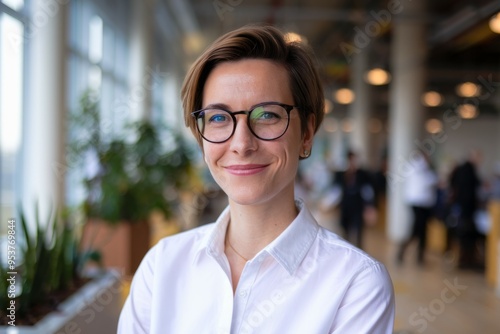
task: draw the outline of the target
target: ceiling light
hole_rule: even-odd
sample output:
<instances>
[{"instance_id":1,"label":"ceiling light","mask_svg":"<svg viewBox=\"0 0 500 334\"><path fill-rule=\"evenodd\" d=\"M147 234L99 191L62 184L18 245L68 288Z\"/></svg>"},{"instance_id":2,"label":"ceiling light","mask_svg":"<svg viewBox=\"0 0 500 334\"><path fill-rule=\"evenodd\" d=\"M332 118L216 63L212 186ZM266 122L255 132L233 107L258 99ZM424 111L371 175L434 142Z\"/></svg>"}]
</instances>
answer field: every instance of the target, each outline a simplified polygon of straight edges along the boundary
<instances>
[{"instance_id":1,"label":"ceiling light","mask_svg":"<svg viewBox=\"0 0 500 334\"><path fill-rule=\"evenodd\" d=\"M345 88L340 88L342 89L338 89L334 94L334 97L337 102L341 104L349 104L353 102L355 98L355 94L354 93L351 89Z\"/></svg>"},{"instance_id":2,"label":"ceiling light","mask_svg":"<svg viewBox=\"0 0 500 334\"><path fill-rule=\"evenodd\" d=\"M442 123L440 120L436 119L430 119L426 121L425 126L427 132L433 134L434 134L438 133L442 131Z\"/></svg>"},{"instance_id":3,"label":"ceiling light","mask_svg":"<svg viewBox=\"0 0 500 334\"><path fill-rule=\"evenodd\" d=\"M480 87L472 82L465 82L463 83L458 85L456 89L457 94L462 97L472 97L479 96L480 94Z\"/></svg>"},{"instance_id":4,"label":"ceiling light","mask_svg":"<svg viewBox=\"0 0 500 334\"><path fill-rule=\"evenodd\" d=\"M492 17L489 22L489 26L492 31L498 34L500 34L500 13L498 13Z\"/></svg>"},{"instance_id":5,"label":"ceiling light","mask_svg":"<svg viewBox=\"0 0 500 334\"><path fill-rule=\"evenodd\" d=\"M475 105L469 104L463 104L458 107L458 112L461 118L462 117L464 119L472 119L476 118L479 114L479 110L478 109Z\"/></svg>"},{"instance_id":6,"label":"ceiling light","mask_svg":"<svg viewBox=\"0 0 500 334\"><path fill-rule=\"evenodd\" d=\"M303 43L307 44L307 39L299 34L293 32L289 32L285 34L285 40L289 43Z\"/></svg>"},{"instance_id":7,"label":"ceiling light","mask_svg":"<svg viewBox=\"0 0 500 334\"><path fill-rule=\"evenodd\" d=\"M436 107L442 105L443 101L443 99L442 95L435 91L428 91L422 95L422 99L421 99L423 104L428 107Z\"/></svg>"},{"instance_id":8,"label":"ceiling light","mask_svg":"<svg viewBox=\"0 0 500 334\"><path fill-rule=\"evenodd\" d=\"M384 85L389 83L391 79L391 77L389 73L383 69L381 68L375 68L368 71L365 75L365 81L370 84L375 85Z\"/></svg>"}]
</instances>

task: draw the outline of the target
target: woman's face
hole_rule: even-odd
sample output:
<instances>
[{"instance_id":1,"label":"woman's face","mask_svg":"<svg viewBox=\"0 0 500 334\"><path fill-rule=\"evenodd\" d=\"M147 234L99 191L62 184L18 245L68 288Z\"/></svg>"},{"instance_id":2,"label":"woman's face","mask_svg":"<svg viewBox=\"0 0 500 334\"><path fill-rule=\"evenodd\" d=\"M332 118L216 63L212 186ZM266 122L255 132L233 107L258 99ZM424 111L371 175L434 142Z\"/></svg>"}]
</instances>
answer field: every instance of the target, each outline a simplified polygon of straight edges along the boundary
<instances>
[{"instance_id":1,"label":"woman's face","mask_svg":"<svg viewBox=\"0 0 500 334\"><path fill-rule=\"evenodd\" d=\"M265 204L276 199L293 198L295 176L298 168L299 155L303 155L305 150L311 150L314 130L313 119L308 122L306 133L302 136L299 112L296 108L290 112L290 123L285 135L273 141L263 141L253 135L247 125L247 115L236 115L237 123L233 136L224 143L211 143L203 140L203 150L206 162L215 180L228 196L230 201L243 205ZM237 61L221 63L214 68L207 78L203 93L203 108L216 105L221 106L230 111L250 110L254 105L264 102L278 102L294 106L294 99L291 93L288 74L282 66L268 60L258 59L246 59Z\"/></svg>"}]
</instances>

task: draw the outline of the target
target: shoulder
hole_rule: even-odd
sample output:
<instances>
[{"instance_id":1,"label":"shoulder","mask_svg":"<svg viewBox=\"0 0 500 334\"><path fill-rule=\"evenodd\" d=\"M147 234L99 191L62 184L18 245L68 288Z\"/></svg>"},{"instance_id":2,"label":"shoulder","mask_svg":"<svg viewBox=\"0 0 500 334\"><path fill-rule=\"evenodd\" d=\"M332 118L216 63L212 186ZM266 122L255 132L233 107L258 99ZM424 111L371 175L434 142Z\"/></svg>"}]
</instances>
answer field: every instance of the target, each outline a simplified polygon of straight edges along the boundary
<instances>
[{"instance_id":1,"label":"shoulder","mask_svg":"<svg viewBox=\"0 0 500 334\"><path fill-rule=\"evenodd\" d=\"M326 265L330 268L327 272L331 274L335 281L339 283L338 288L342 287L352 294L368 294L375 293L384 298L392 298L393 292L393 284L385 265L362 250L352 245L334 233L322 228L318 235L318 251L323 253L323 254L322 267Z\"/></svg>"},{"instance_id":2,"label":"shoulder","mask_svg":"<svg viewBox=\"0 0 500 334\"><path fill-rule=\"evenodd\" d=\"M183 263L188 263L190 258L193 258L203 246L202 245L209 237L210 232L214 229L215 223L212 223L170 236L165 237L159 241L150 249L141 262L135 276L142 276L147 281L155 275L159 271L173 267L179 268L179 259L183 259Z\"/></svg>"},{"instance_id":3,"label":"shoulder","mask_svg":"<svg viewBox=\"0 0 500 334\"><path fill-rule=\"evenodd\" d=\"M345 240L335 233L321 226L318 232L318 246L324 251L329 254L333 254L336 256L340 255L340 254L352 257L357 261L371 263L377 263L379 262L362 250L356 247Z\"/></svg>"},{"instance_id":4,"label":"shoulder","mask_svg":"<svg viewBox=\"0 0 500 334\"><path fill-rule=\"evenodd\" d=\"M318 235L319 252L323 252L327 254L319 270L321 277L316 279L316 283L321 281L326 282L323 290L339 297L332 332L339 333L389 333L392 328L394 319L394 288L388 272L383 264L366 253L345 241L330 231L322 229Z\"/></svg>"},{"instance_id":5,"label":"shoulder","mask_svg":"<svg viewBox=\"0 0 500 334\"><path fill-rule=\"evenodd\" d=\"M377 276L377 275L383 280L391 281L384 265L380 262L362 250L354 246L340 237L336 234L322 227L321 227L318 234L318 255L319 261L329 262L335 266L336 270L342 273L345 278L353 279L365 272L369 272Z\"/></svg>"},{"instance_id":6,"label":"shoulder","mask_svg":"<svg viewBox=\"0 0 500 334\"><path fill-rule=\"evenodd\" d=\"M156 251L163 251L167 249L172 250L176 248L196 247L201 241L208 237L215 227L215 223L212 223L198 227L169 236L163 238L152 248L156 248Z\"/></svg>"},{"instance_id":7,"label":"shoulder","mask_svg":"<svg viewBox=\"0 0 500 334\"><path fill-rule=\"evenodd\" d=\"M177 258L177 255L181 256L185 258L195 253L201 248L201 244L209 237L209 234L215 229L215 223L211 223L206 225L165 237L159 240L148 252L143 261L144 262L155 263L159 259L165 264L165 260Z\"/></svg>"}]
</instances>

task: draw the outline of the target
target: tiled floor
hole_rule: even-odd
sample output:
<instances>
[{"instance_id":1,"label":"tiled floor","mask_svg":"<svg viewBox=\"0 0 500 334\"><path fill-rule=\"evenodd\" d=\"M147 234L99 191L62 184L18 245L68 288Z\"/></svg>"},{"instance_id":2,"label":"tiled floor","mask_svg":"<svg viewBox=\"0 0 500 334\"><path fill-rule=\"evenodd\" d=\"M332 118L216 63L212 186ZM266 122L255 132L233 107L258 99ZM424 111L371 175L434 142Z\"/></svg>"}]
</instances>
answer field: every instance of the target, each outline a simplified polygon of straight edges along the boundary
<instances>
[{"instance_id":1,"label":"tiled floor","mask_svg":"<svg viewBox=\"0 0 500 334\"><path fill-rule=\"evenodd\" d=\"M415 244L409 247L406 256L405 263L401 266L395 265L395 245L387 239L384 232L376 228L369 228L365 234L365 250L385 264L389 271L394 284L396 296L396 309L395 332L401 334L427 333L432 334L473 334L477 333L486 334L500 334L500 294L486 284L484 274L476 272L455 269L454 258L444 257L432 252L428 252L426 266L422 268L415 263ZM331 218L320 216L316 218L326 227L336 230Z\"/></svg>"}]
</instances>

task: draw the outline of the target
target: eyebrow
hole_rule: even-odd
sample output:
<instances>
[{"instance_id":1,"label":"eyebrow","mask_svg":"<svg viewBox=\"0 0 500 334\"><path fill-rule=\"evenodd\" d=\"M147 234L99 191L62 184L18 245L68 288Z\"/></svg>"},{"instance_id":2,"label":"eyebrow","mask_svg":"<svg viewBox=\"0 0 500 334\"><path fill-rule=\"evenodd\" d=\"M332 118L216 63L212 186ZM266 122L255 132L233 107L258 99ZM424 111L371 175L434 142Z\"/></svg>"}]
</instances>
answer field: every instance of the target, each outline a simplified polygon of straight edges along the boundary
<instances>
[{"instance_id":1,"label":"eyebrow","mask_svg":"<svg viewBox=\"0 0 500 334\"><path fill-rule=\"evenodd\" d=\"M227 105L223 103L213 103L215 104L210 104L202 108L203 109L213 108L216 109L222 109L227 111L231 111L231 108ZM251 110L258 106L262 105L263 104L274 104L272 103L278 104L282 104L281 102L273 101L263 101L265 102L260 102L251 106L246 110Z\"/></svg>"},{"instance_id":2,"label":"eyebrow","mask_svg":"<svg viewBox=\"0 0 500 334\"><path fill-rule=\"evenodd\" d=\"M210 104L202 108L203 109L213 108L217 109L221 109L228 110L230 109L228 105L221 103L213 103L215 104Z\"/></svg>"}]
</instances>

